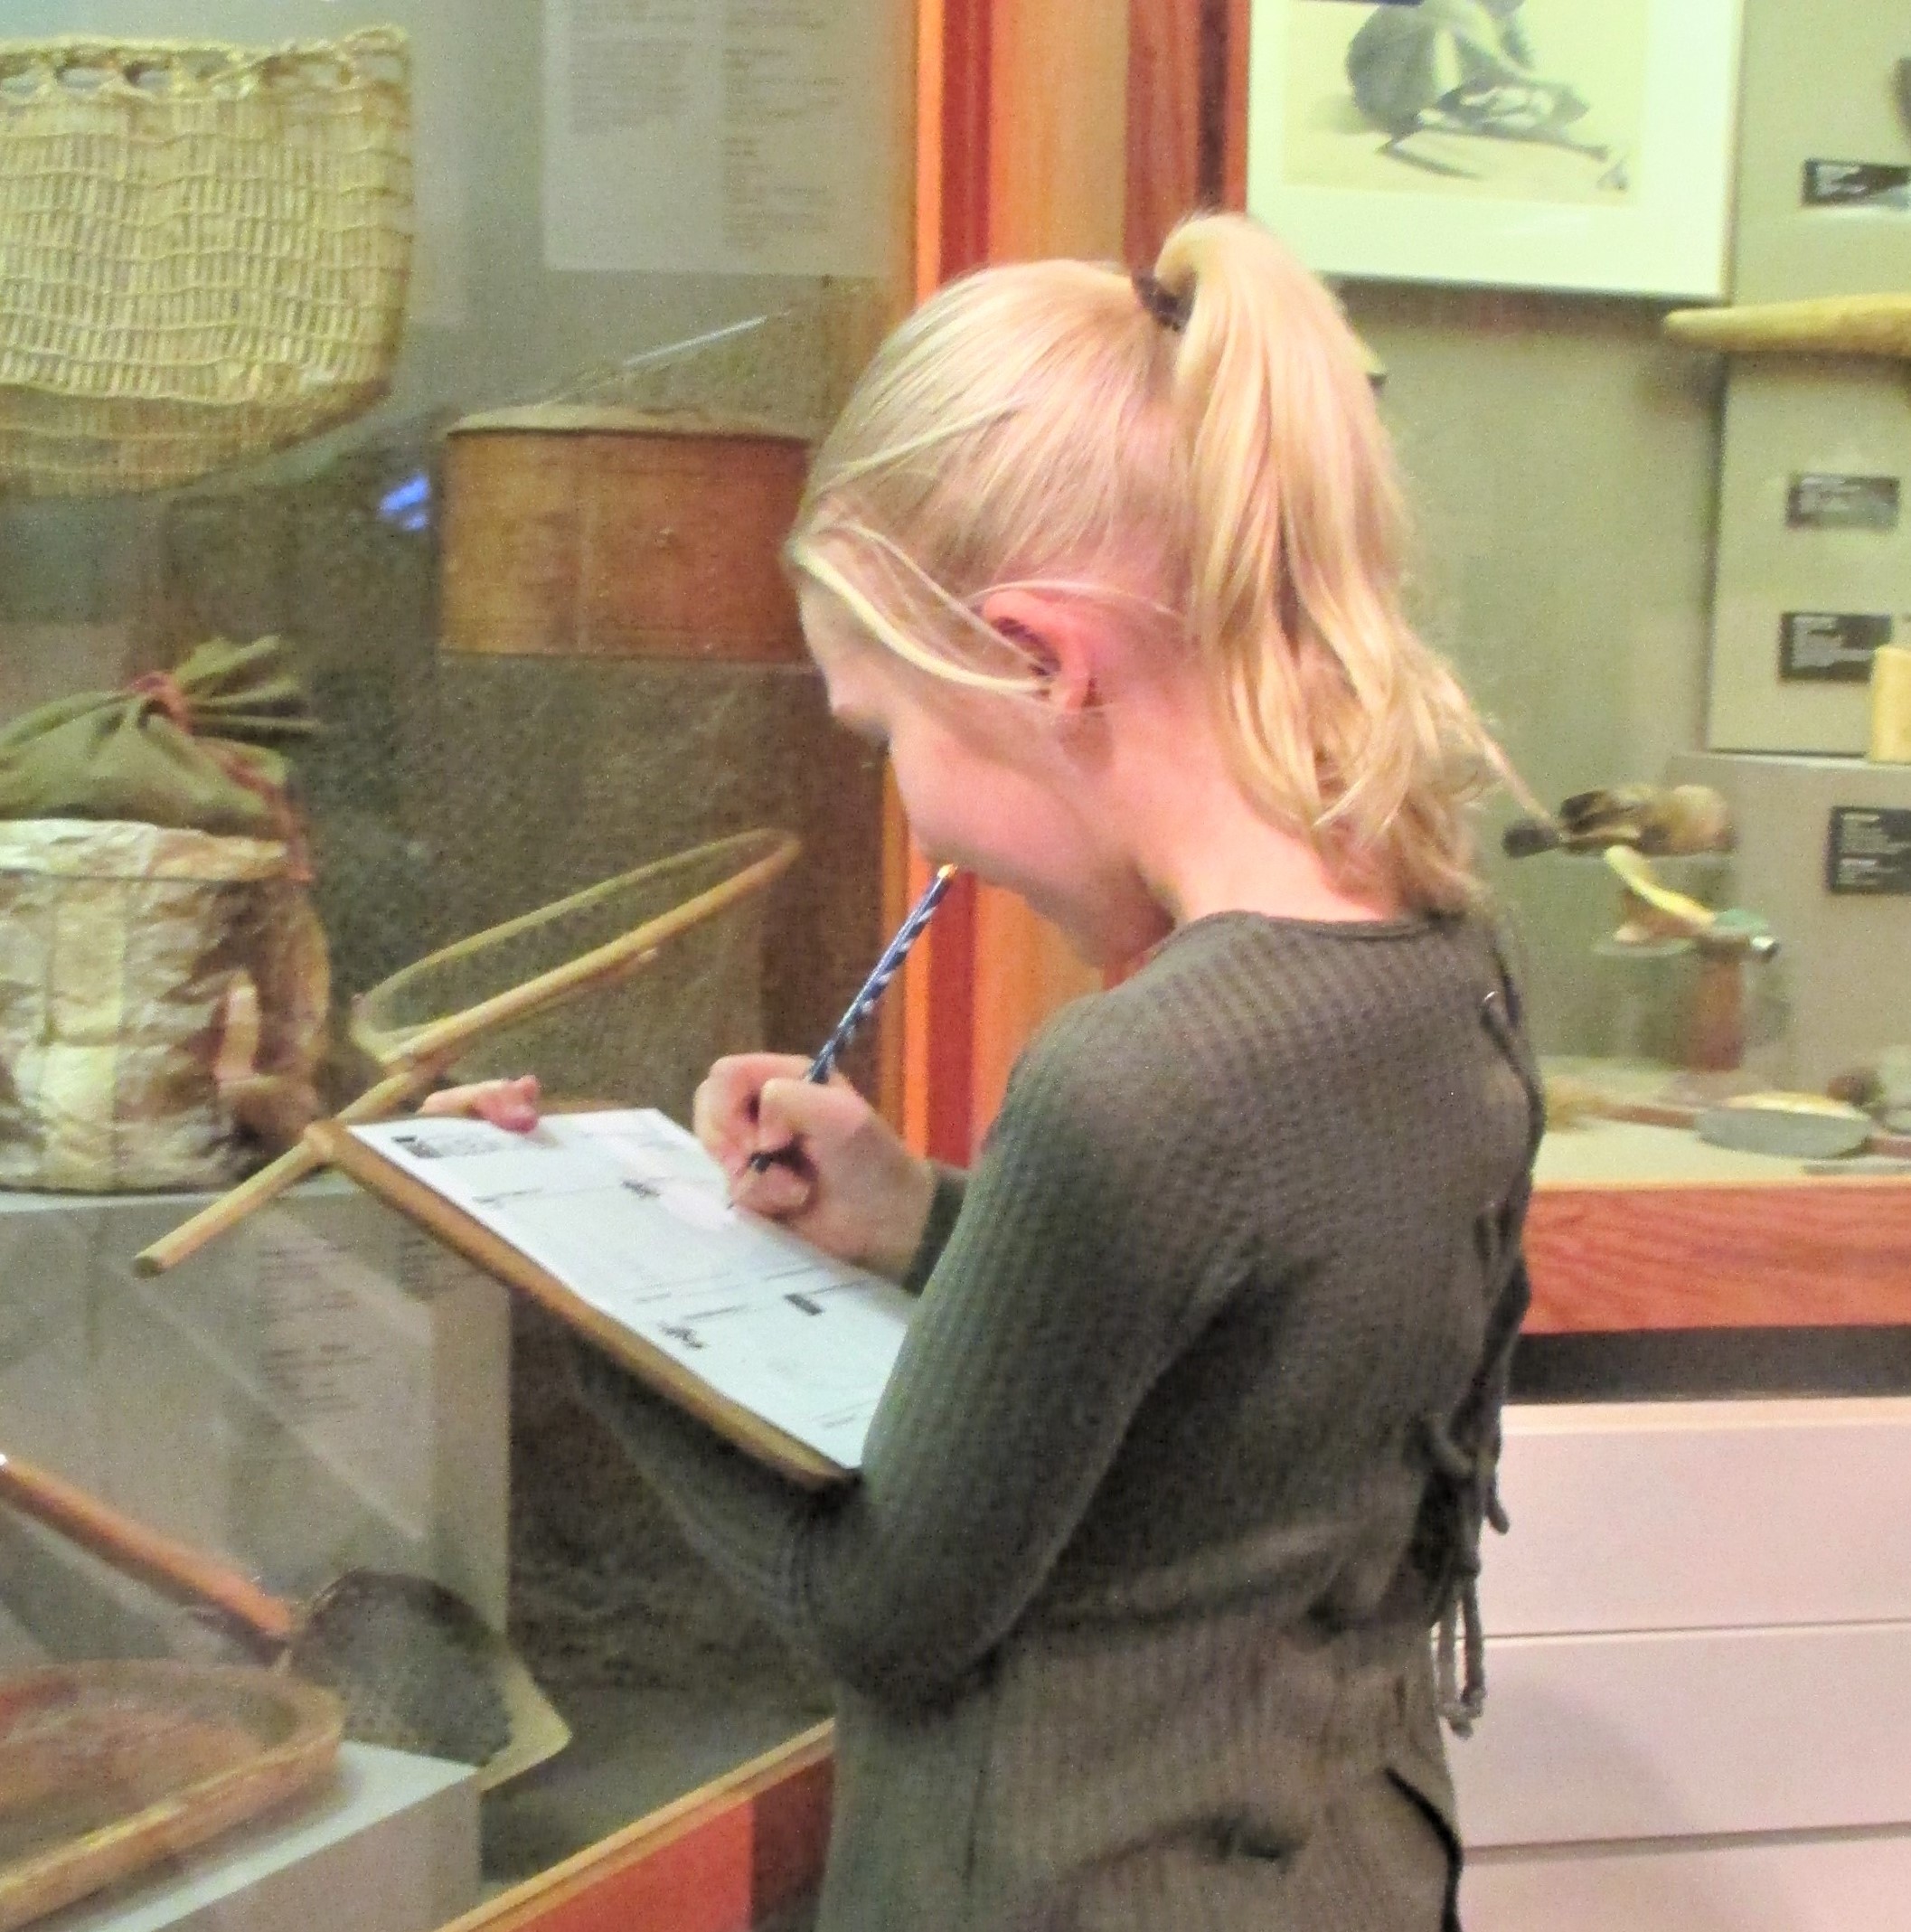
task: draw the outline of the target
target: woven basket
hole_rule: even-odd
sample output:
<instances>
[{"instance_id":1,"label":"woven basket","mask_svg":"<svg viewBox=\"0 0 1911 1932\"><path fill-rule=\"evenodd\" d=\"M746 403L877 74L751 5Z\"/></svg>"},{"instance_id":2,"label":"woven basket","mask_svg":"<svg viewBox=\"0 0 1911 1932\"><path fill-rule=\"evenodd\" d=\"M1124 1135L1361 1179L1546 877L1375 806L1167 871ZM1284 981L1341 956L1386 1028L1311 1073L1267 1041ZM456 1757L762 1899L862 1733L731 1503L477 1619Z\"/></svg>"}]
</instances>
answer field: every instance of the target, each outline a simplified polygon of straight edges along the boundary
<instances>
[{"instance_id":1,"label":"woven basket","mask_svg":"<svg viewBox=\"0 0 1911 1932\"><path fill-rule=\"evenodd\" d=\"M38 495L96 495L163 487L294 442L363 411L385 393L401 334L410 253L411 174L408 42L395 29L368 29L336 41L265 51L166 42L0 42L0 489Z\"/></svg>"}]
</instances>

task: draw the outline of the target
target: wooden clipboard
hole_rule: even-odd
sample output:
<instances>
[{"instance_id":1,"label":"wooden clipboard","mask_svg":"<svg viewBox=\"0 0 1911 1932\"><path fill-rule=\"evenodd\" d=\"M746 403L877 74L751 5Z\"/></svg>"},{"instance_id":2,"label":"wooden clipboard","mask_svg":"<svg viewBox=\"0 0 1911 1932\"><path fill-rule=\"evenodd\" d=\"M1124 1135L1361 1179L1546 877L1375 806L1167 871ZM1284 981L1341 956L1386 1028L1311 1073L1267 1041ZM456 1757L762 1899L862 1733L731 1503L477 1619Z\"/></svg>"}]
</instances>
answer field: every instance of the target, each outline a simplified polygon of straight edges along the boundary
<instances>
[{"instance_id":1,"label":"wooden clipboard","mask_svg":"<svg viewBox=\"0 0 1911 1932\"><path fill-rule=\"evenodd\" d=\"M588 1339L654 1391L706 1424L735 1447L805 1488L821 1489L849 1480L852 1473L749 1410L724 1398L686 1368L585 1301L524 1254L331 1118L307 1127L304 1139L326 1162L498 1281L524 1294Z\"/></svg>"}]
</instances>

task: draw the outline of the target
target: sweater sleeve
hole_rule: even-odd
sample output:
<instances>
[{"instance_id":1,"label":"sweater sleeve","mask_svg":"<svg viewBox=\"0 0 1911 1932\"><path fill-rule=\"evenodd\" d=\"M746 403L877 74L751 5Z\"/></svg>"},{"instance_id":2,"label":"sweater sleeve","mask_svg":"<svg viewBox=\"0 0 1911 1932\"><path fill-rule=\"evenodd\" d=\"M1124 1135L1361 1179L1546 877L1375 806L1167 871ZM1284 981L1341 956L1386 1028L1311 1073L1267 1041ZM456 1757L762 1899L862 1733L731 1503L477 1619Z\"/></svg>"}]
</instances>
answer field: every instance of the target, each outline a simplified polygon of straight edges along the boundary
<instances>
[{"instance_id":1,"label":"sweater sleeve","mask_svg":"<svg viewBox=\"0 0 1911 1932\"><path fill-rule=\"evenodd\" d=\"M860 1479L823 1495L802 1493L758 1465L592 1352L579 1357L584 1390L658 1488L696 1547L840 1681L896 1703L930 1702L952 1692L1011 1628L1041 1585L1103 1478L1141 1401L1225 1288L1245 1270L1249 1235L1200 1205L1210 1183L1200 1079L1171 1056L1135 1051L1083 1010L1054 1022L1019 1068L988 1147L965 1189L871 1426Z\"/></svg>"},{"instance_id":2,"label":"sweater sleeve","mask_svg":"<svg viewBox=\"0 0 1911 1932\"><path fill-rule=\"evenodd\" d=\"M960 1170L937 1163L937 1183L927 1221L914 1257L900 1284L908 1293L920 1295L948 1241L960 1213L966 1189L966 1174Z\"/></svg>"}]
</instances>

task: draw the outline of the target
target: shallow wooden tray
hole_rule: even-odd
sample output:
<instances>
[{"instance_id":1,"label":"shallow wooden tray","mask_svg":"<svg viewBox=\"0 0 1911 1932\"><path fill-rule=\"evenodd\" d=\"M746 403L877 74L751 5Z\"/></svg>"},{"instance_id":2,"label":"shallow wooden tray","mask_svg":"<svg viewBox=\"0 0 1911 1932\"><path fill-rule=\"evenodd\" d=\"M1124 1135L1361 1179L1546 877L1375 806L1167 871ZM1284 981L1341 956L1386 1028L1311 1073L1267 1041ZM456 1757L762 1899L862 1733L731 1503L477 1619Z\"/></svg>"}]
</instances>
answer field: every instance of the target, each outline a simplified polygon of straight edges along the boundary
<instances>
[{"instance_id":1,"label":"shallow wooden tray","mask_svg":"<svg viewBox=\"0 0 1911 1932\"><path fill-rule=\"evenodd\" d=\"M0 1932L7 1932L202 1842L306 1788L326 1774L335 1760L342 1731L342 1706L330 1692L261 1669L125 1661L50 1667L0 1682Z\"/></svg>"}]
</instances>

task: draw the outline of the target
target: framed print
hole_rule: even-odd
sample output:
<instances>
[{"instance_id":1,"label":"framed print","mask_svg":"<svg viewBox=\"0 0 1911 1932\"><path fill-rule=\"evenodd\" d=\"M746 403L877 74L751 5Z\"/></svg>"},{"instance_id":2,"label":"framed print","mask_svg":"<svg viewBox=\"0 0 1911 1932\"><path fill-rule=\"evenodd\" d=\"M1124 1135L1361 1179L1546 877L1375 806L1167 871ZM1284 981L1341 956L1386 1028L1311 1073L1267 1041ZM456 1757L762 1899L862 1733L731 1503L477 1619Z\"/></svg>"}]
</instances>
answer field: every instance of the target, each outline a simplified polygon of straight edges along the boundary
<instances>
[{"instance_id":1,"label":"framed print","mask_svg":"<svg viewBox=\"0 0 1911 1932\"><path fill-rule=\"evenodd\" d=\"M1320 272L1341 276L1708 298L1725 293L1742 0L1252 0L1249 57L1247 203Z\"/></svg>"}]
</instances>

